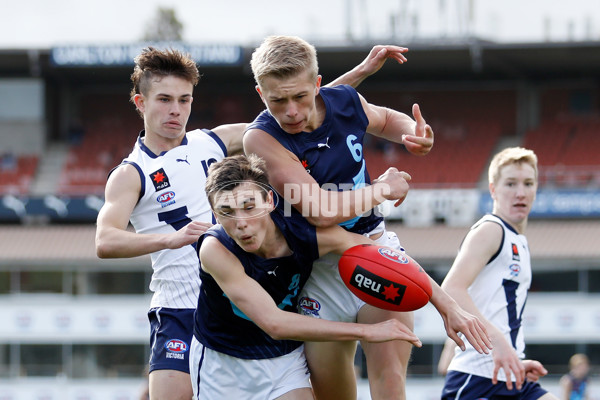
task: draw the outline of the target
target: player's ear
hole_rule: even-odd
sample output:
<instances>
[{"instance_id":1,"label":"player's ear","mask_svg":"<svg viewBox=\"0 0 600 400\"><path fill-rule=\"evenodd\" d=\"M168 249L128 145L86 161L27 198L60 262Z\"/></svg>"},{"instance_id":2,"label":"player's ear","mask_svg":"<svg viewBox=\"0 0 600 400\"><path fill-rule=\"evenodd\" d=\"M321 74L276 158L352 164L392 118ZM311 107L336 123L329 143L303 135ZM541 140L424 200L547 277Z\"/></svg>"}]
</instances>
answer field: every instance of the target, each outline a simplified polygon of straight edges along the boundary
<instances>
[{"instance_id":1,"label":"player's ear","mask_svg":"<svg viewBox=\"0 0 600 400\"><path fill-rule=\"evenodd\" d=\"M262 102L265 104L266 104L266 103L261 90L259 85L256 85L255 88L258 93L260 97Z\"/></svg>"},{"instance_id":2,"label":"player's ear","mask_svg":"<svg viewBox=\"0 0 600 400\"><path fill-rule=\"evenodd\" d=\"M494 183L491 183L490 181L489 186L488 184L490 194L493 200L495 200L495 187Z\"/></svg>"},{"instance_id":3,"label":"player's ear","mask_svg":"<svg viewBox=\"0 0 600 400\"><path fill-rule=\"evenodd\" d=\"M321 75L317 75L316 85L315 92L315 96L319 94L320 89L322 80L322 76Z\"/></svg>"},{"instance_id":4,"label":"player's ear","mask_svg":"<svg viewBox=\"0 0 600 400\"><path fill-rule=\"evenodd\" d=\"M133 98L134 104L135 104L137 109L142 113L144 113L145 106L144 101L144 96L141 94L135 94Z\"/></svg>"}]
</instances>

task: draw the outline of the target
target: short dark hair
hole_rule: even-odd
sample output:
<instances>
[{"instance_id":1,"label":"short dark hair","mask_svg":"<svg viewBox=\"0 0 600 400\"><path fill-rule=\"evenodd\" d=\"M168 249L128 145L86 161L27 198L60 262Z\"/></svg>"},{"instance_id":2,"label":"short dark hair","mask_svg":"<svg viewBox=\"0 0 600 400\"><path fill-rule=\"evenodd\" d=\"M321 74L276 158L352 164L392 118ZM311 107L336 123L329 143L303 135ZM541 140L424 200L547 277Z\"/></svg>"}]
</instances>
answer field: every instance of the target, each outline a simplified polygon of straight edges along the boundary
<instances>
[{"instance_id":1,"label":"short dark hair","mask_svg":"<svg viewBox=\"0 0 600 400\"><path fill-rule=\"evenodd\" d=\"M209 202L213 207L213 196L221 189L225 187L230 190L245 182L253 182L263 187L270 187L265 161L254 153L249 155L239 155L227 157L220 161L212 164L209 168L205 189ZM265 197L267 192L263 192Z\"/></svg>"}]
</instances>

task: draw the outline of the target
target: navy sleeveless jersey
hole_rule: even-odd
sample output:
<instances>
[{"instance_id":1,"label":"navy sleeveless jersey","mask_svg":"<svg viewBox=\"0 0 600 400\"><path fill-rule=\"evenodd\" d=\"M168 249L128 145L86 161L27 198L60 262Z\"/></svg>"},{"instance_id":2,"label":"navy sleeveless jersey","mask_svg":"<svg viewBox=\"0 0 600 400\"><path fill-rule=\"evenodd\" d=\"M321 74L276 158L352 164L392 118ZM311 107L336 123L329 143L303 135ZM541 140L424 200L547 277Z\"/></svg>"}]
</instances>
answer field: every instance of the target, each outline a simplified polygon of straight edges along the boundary
<instances>
[{"instance_id":1,"label":"navy sleeveless jersey","mask_svg":"<svg viewBox=\"0 0 600 400\"><path fill-rule=\"evenodd\" d=\"M247 275L256 280L271 296L281 310L297 313L298 294L306 282L312 269L312 262L319 257L315 226L310 225L298 212L293 212L291 216L284 217L282 210L278 208L270 214L272 219L279 228L293 253L289 256L267 259L246 252L229 237L221 225L215 225L200 238L199 243L207 236L213 236L240 260ZM205 346L219 352L243 359L262 359L278 357L289 353L300 346L301 342L290 340L274 340L244 315L226 296L213 278L200 268L200 276L202 281L195 319L194 334L197 340Z\"/></svg>"},{"instance_id":2,"label":"navy sleeveless jersey","mask_svg":"<svg viewBox=\"0 0 600 400\"><path fill-rule=\"evenodd\" d=\"M262 130L271 135L287 149L298 157L307 171L324 190L349 190L358 189L371 183L363 155L363 140L369 122L361 104L358 94L351 86L340 85L332 88L324 87L319 90L326 108L326 115L322 125L312 132L302 132L295 134L289 134L282 129L268 110L263 111L248 128ZM339 224L349 230L360 234L370 232L384 219L372 211Z\"/></svg>"}]
</instances>

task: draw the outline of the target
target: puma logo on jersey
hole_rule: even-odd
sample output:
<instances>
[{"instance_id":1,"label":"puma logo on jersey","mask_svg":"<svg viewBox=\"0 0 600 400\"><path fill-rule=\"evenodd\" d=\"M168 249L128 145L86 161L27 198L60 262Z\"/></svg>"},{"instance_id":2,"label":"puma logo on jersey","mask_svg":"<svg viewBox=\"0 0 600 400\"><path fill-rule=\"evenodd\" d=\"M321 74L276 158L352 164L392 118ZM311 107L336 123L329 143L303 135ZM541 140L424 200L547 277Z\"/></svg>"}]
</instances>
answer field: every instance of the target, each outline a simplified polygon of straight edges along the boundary
<instances>
[{"instance_id":1,"label":"puma logo on jersey","mask_svg":"<svg viewBox=\"0 0 600 400\"><path fill-rule=\"evenodd\" d=\"M268 276L269 275L272 275L276 277L276 271L278 267L277 265L272 271L267 271Z\"/></svg>"},{"instance_id":2,"label":"puma logo on jersey","mask_svg":"<svg viewBox=\"0 0 600 400\"><path fill-rule=\"evenodd\" d=\"M318 148L322 148L325 147L330 148L330 146L328 144L329 137L327 137L327 139L325 143L318 143L317 146Z\"/></svg>"},{"instance_id":3,"label":"puma logo on jersey","mask_svg":"<svg viewBox=\"0 0 600 400\"><path fill-rule=\"evenodd\" d=\"M190 164L188 160L187 161L188 155L186 155L185 159L179 159L181 158L176 159L176 162L184 162L188 164L189 166Z\"/></svg>"}]
</instances>

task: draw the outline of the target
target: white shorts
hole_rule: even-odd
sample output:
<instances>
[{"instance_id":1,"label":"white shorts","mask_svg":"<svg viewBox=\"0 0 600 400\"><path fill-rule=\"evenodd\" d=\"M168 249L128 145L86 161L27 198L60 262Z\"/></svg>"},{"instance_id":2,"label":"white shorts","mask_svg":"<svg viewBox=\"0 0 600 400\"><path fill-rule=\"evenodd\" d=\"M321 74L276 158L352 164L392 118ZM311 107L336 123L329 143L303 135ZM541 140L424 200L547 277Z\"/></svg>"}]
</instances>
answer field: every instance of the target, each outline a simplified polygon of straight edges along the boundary
<instances>
[{"instance_id":1,"label":"white shorts","mask_svg":"<svg viewBox=\"0 0 600 400\"><path fill-rule=\"evenodd\" d=\"M314 262L312 272L300 295L298 311L302 314L333 321L350 322L356 322L358 312L365 303L357 297L346 287L339 274L338 268L339 254L328 253ZM378 245L382 245L403 251L396 233L383 230L383 234L375 241Z\"/></svg>"},{"instance_id":2,"label":"white shorts","mask_svg":"<svg viewBox=\"0 0 600 400\"><path fill-rule=\"evenodd\" d=\"M217 400L241 399L248 400L270 400L296 389L303 388L310 388L309 373L302 346L290 353L276 358L255 360L243 359L230 356L205 347L194 337L192 341L190 357L190 376L192 381L194 400L204 399Z\"/></svg>"}]
</instances>

